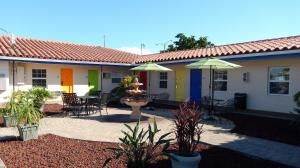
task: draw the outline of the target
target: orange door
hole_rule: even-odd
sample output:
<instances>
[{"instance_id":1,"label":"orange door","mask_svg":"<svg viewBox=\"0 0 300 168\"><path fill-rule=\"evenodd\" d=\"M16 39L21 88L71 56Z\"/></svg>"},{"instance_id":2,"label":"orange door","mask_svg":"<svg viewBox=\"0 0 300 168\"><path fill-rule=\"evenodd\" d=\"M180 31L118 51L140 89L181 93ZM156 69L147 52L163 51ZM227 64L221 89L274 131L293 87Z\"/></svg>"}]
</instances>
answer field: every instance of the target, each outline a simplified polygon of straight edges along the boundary
<instances>
[{"instance_id":1,"label":"orange door","mask_svg":"<svg viewBox=\"0 0 300 168\"><path fill-rule=\"evenodd\" d=\"M61 90L64 92L69 93L73 93L73 70L71 69L61 69Z\"/></svg>"}]
</instances>

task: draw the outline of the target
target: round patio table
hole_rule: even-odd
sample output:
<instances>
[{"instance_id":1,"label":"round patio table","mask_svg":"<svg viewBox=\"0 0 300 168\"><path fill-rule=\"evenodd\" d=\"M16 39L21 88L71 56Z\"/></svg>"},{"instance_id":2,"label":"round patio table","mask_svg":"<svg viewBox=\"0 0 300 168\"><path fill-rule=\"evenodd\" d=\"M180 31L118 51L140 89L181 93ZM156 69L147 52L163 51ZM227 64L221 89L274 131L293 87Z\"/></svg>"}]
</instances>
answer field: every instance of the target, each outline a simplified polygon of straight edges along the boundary
<instances>
[{"instance_id":1,"label":"round patio table","mask_svg":"<svg viewBox=\"0 0 300 168\"><path fill-rule=\"evenodd\" d=\"M101 98L98 96L78 96L79 99L80 97L81 102L85 102L85 103L92 99L97 99Z\"/></svg>"}]
</instances>

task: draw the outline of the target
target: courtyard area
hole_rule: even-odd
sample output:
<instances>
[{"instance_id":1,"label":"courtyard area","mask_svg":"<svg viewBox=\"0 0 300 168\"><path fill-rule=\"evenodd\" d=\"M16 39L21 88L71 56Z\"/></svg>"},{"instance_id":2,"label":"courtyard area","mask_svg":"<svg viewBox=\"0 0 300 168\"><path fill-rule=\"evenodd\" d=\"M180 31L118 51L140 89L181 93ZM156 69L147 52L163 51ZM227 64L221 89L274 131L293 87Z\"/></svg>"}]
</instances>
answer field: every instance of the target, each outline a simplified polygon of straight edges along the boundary
<instances>
[{"instance_id":1,"label":"courtyard area","mask_svg":"<svg viewBox=\"0 0 300 168\"><path fill-rule=\"evenodd\" d=\"M117 146L122 130L125 130L124 123L133 126L137 123L129 118L130 108L108 108L108 115L96 113L94 114L81 116L78 118L75 116L66 116L60 113L47 116L40 121L39 140L32 140L24 143L17 140L18 134L17 128L0 128L0 144L1 148L0 157L9 167L19 167L17 163L29 165L37 165L37 167L45 167L49 166L60 167L70 166L77 167L101 167L109 153L104 150L107 147ZM201 144L197 147L197 151L202 152L204 161L200 164L209 167L221 166L225 164L225 167L290 167L288 166L300 167L300 147L268 140L232 133L235 126L234 122L220 117L218 121L210 121L202 122L204 132L201 136ZM176 110L165 109L147 110L143 109L140 125L144 128L155 119L159 129L161 129L160 135L174 130L173 115ZM162 157L161 160L154 164L154 167L167 167L171 165L168 159ZM112 166L120 165L124 167L124 162L120 160L113 162ZM85 161L78 162L77 154ZM31 160L25 157L36 157L36 159ZM34 144L34 149L30 146ZM22 159L27 161L22 163ZM173 133L170 137L174 138Z\"/></svg>"}]
</instances>

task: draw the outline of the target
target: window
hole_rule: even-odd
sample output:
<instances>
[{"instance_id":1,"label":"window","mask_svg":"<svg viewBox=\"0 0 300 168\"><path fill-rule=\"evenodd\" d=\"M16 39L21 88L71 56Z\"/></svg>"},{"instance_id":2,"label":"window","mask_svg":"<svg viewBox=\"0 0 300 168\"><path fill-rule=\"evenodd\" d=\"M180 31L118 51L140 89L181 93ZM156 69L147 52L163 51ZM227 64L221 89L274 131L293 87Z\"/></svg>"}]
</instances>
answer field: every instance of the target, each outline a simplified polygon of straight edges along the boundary
<instances>
[{"instance_id":1,"label":"window","mask_svg":"<svg viewBox=\"0 0 300 168\"><path fill-rule=\"evenodd\" d=\"M225 70L215 70L214 73L214 90L217 91L227 91L227 71Z\"/></svg>"},{"instance_id":2,"label":"window","mask_svg":"<svg viewBox=\"0 0 300 168\"><path fill-rule=\"evenodd\" d=\"M167 88L168 83L167 79L168 81L168 76L167 72L160 72L159 77L160 81L159 79L159 88Z\"/></svg>"},{"instance_id":3,"label":"window","mask_svg":"<svg viewBox=\"0 0 300 168\"><path fill-rule=\"evenodd\" d=\"M121 79L122 80L124 76L129 75L127 73L123 72L112 72L111 74L110 72L111 82L115 84L120 83L121 83Z\"/></svg>"},{"instance_id":4,"label":"window","mask_svg":"<svg viewBox=\"0 0 300 168\"><path fill-rule=\"evenodd\" d=\"M111 78L112 83L121 83L121 79L123 78Z\"/></svg>"},{"instance_id":5,"label":"window","mask_svg":"<svg viewBox=\"0 0 300 168\"><path fill-rule=\"evenodd\" d=\"M286 67L271 67L269 71L269 93L272 94L289 94L289 76L290 68Z\"/></svg>"},{"instance_id":6,"label":"window","mask_svg":"<svg viewBox=\"0 0 300 168\"><path fill-rule=\"evenodd\" d=\"M45 87L47 86L46 77L47 77L46 73L46 69L32 69L32 86Z\"/></svg>"}]
</instances>

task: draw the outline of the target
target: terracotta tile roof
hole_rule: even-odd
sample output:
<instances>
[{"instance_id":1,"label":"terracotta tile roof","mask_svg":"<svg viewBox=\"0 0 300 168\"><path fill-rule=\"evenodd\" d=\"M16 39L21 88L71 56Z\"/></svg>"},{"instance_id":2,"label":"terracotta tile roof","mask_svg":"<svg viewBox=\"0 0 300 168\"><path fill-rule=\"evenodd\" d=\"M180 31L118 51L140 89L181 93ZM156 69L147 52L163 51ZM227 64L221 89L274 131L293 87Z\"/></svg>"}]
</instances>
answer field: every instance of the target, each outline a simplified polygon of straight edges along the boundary
<instances>
[{"instance_id":1,"label":"terracotta tile roof","mask_svg":"<svg viewBox=\"0 0 300 168\"><path fill-rule=\"evenodd\" d=\"M300 49L300 36L290 36L292 37L287 37L272 39L263 40L248 42L240 43L225 45L217 46L209 48L205 48L188 50L171 52L154 54L143 56L138 57L135 61L136 63L140 63L152 61L153 62L168 61L184 59L191 59L196 58L221 56L236 55L244 54L257 53L277 51L291 50L296 49Z\"/></svg>"},{"instance_id":2,"label":"terracotta tile roof","mask_svg":"<svg viewBox=\"0 0 300 168\"><path fill-rule=\"evenodd\" d=\"M85 61L98 62L121 63L132 63L139 56L137 55L117 50L102 47L98 46L94 46L75 44L63 42L57 42L40 40L25 38L21 38L17 37L15 46L13 48L11 47L10 36L0 36L0 56L22 57L27 58L51 59L60 60Z\"/></svg>"},{"instance_id":3,"label":"terracotta tile roof","mask_svg":"<svg viewBox=\"0 0 300 168\"><path fill-rule=\"evenodd\" d=\"M77 44L62 42L57 42L24 38L16 38L16 45L12 48L10 45L10 36L0 36L0 56L5 56L29 58L49 59L60 60L82 61L116 63L124 63L128 64L133 63L140 63L152 61L153 62L167 61L197 58L236 55L267 52L300 49L300 36L295 36L279 38L240 43L219 46L208 48L196 49L163 53L160 53L142 56L108 48L104 48L99 46L94 46Z\"/></svg>"}]
</instances>

